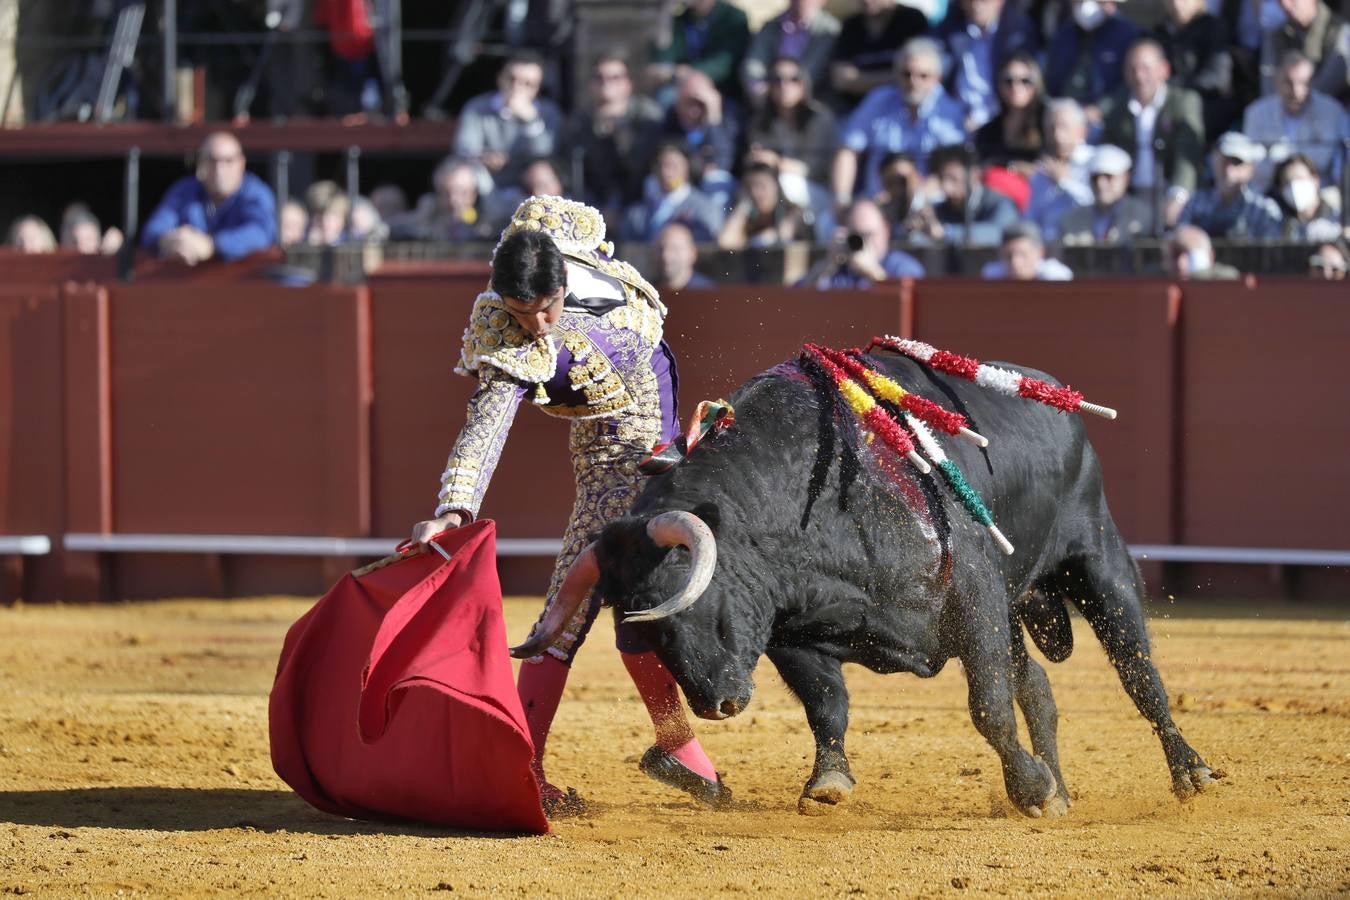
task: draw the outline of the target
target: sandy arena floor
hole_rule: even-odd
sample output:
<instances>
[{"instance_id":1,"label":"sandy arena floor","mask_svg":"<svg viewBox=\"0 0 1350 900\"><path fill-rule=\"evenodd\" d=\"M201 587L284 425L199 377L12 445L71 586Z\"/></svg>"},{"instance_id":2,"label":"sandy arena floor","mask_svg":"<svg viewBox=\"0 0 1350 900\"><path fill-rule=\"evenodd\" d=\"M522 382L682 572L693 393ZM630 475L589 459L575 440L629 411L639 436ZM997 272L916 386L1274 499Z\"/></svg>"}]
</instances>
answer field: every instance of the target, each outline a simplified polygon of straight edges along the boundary
<instances>
[{"instance_id":1,"label":"sandy arena floor","mask_svg":"<svg viewBox=\"0 0 1350 900\"><path fill-rule=\"evenodd\" d=\"M362 824L330 817L306 807L270 771L265 708L281 637L309 601L272 600L0 609L0 894L105 895L211 893L348 897L374 894L683 895L761 891L776 895L1336 896L1350 893L1350 626L1342 610L1289 616L1288 607L1226 609L1215 619L1173 613L1154 619L1156 654L1185 735L1225 777L1209 794L1184 806L1170 796L1161 750L1081 621L1074 658L1049 670L1061 711L1060 736L1065 775L1078 800L1065 820L1029 820L1008 811L996 758L967 719L964 678L955 663L932 681L849 670L854 705L849 748L860 783L853 802L826 819L800 817L794 803L810 767L811 741L802 713L766 663L751 710L731 722L696 725L739 801L728 812L709 812L639 774L634 763L649 744L649 726L617 659L606 615L578 663L549 745L554 781L575 786L593 803L588 818L560 822L549 837L501 838ZM507 609L511 635L524 636L539 601L511 600Z\"/></svg>"}]
</instances>

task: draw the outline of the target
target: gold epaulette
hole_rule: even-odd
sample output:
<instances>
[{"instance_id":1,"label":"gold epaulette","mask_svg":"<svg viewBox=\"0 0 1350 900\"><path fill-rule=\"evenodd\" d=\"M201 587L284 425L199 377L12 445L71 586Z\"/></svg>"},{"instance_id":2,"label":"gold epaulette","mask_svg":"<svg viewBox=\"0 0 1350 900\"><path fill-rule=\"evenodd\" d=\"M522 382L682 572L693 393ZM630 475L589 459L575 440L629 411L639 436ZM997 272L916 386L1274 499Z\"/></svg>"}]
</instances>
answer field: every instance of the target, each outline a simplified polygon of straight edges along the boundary
<instances>
[{"instance_id":1,"label":"gold epaulette","mask_svg":"<svg viewBox=\"0 0 1350 900\"><path fill-rule=\"evenodd\" d=\"M459 374L478 375L482 365L491 366L523 382L538 384L552 379L557 367L557 348L548 337L534 338L515 321L499 295L490 290L477 295L464 336L460 361L454 370Z\"/></svg>"}]
</instances>

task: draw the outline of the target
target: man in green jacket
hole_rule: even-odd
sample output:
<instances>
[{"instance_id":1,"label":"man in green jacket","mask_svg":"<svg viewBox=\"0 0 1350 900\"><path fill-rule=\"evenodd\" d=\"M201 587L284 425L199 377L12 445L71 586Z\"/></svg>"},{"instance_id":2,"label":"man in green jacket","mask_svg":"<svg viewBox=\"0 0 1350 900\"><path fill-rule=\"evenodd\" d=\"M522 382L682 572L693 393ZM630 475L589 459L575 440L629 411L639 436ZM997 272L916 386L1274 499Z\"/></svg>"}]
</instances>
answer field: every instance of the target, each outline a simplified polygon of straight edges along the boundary
<instances>
[{"instance_id":1,"label":"man in green jacket","mask_svg":"<svg viewBox=\"0 0 1350 900\"><path fill-rule=\"evenodd\" d=\"M1156 189L1166 195L1166 226L1171 227L1189 195L1196 187L1203 160L1205 142L1202 105L1199 94L1178 85L1169 85L1171 70L1163 49L1152 38L1141 38L1132 45L1125 58L1123 87L1102 103L1103 126L1100 142L1124 148L1131 155L1133 162L1130 192L1136 195L1151 196Z\"/></svg>"},{"instance_id":2,"label":"man in green jacket","mask_svg":"<svg viewBox=\"0 0 1350 900\"><path fill-rule=\"evenodd\" d=\"M663 14L647 70L648 89L667 105L673 98L673 89L689 68L701 71L712 79L723 96L739 100L741 96L739 71L750 41L748 21L745 12L724 0L687 0L683 9L672 17L667 13Z\"/></svg>"}]
</instances>

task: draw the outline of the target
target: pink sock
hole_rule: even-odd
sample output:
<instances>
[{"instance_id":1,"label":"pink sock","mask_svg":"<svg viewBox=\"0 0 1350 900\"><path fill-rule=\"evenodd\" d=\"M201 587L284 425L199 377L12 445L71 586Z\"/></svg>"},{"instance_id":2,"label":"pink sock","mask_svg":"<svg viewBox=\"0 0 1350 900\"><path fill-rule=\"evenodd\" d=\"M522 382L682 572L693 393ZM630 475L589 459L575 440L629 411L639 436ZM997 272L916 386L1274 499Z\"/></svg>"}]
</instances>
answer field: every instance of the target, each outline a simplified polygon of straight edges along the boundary
<instances>
[{"instance_id":1,"label":"pink sock","mask_svg":"<svg viewBox=\"0 0 1350 900\"><path fill-rule=\"evenodd\" d=\"M557 710L570 670L568 666L560 660L545 654L541 663L524 662L521 666L517 686L534 749L532 767L537 780L542 784L546 784L542 762L550 727Z\"/></svg>"},{"instance_id":2,"label":"pink sock","mask_svg":"<svg viewBox=\"0 0 1350 900\"><path fill-rule=\"evenodd\" d=\"M712 782L717 780L716 770L699 743L687 720L678 686L669 672L653 652L640 654L620 653L623 661L648 711L656 731L656 743L689 769Z\"/></svg>"}]
</instances>

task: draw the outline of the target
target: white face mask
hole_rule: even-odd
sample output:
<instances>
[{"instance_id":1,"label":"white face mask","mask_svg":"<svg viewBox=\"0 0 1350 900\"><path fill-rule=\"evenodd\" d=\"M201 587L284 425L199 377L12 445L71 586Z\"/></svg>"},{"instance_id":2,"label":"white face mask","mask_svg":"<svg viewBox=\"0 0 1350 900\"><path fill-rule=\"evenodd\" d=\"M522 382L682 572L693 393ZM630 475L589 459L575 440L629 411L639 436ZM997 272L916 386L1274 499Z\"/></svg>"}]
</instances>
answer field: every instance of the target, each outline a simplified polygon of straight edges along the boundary
<instances>
[{"instance_id":1,"label":"white face mask","mask_svg":"<svg viewBox=\"0 0 1350 900\"><path fill-rule=\"evenodd\" d=\"M1282 192L1285 199L1295 210L1301 213L1316 207L1318 197L1317 183L1311 179L1297 178L1288 182Z\"/></svg>"},{"instance_id":2,"label":"white face mask","mask_svg":"<svg viewBox=\"0 0 1350 900\"><path fill-rule=\"evenodd\" d=\"M1208 271L1213 265L1213 260L1211 251L1206 248L1200 247L1187 250L1187 257L1189 265L1189 271L1193 273L1196 272Z\"/></svg>"},{"instance_id":3,"label":"white face mask","mask_svg":"<svg viewBox=\"0 0 1350 900\"><path fill-rule=\"evenodd\" d=\"M1090 31L1094 30L1106 19L1106 13L1096 0L1083 0L1083 2L1073 4L1073 18L1078 25L1085 30Z\"/></svg>"}]
</instances>

